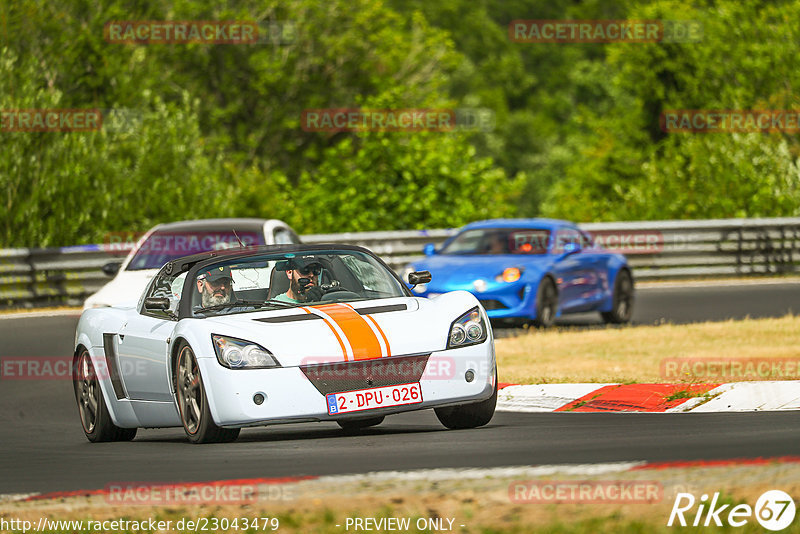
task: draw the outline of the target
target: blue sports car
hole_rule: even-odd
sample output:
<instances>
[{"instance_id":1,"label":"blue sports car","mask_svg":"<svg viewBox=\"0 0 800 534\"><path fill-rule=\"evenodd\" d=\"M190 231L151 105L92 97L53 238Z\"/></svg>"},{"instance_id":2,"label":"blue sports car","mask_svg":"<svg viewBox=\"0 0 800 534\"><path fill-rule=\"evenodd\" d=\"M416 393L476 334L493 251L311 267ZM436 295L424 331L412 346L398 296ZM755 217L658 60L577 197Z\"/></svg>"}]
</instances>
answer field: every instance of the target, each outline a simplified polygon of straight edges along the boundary
<instances>
[{"instance_id":1,"label":"blue sports car","mask_svg":"<svg viewBox=\"0 0 800 534\"><path fill-rule=\"evenodd\" d=\"M412 288L416 295L428 297L455 290L467 290L475 295L495 322L532 322L538 326L550 326L557 317L572 313L598 311L607 323L625 323L631 320L634 297L634 285L631 269L623 255L609 252L595 244L591 236L570 222L550 219L497 219L471 223L450 238L437 251L431 243L424 248L427 257L408 266L413 271L431 271L433 281Z\"/></svg>"}]
</instances>

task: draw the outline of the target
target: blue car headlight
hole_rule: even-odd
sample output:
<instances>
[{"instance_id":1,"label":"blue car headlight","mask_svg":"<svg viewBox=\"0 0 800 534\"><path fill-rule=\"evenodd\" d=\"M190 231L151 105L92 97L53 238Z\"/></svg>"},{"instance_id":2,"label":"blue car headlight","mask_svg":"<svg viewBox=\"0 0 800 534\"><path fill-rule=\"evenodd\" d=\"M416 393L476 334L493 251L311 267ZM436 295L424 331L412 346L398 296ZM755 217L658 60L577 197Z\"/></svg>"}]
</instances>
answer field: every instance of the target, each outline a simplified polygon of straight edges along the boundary
<instances>
[{"instance_id":1,"label":"blue car headlight","mask_svg":"<svg viewBox=\"0 0 800 534\"><path fill-rule=\"evenodd\" d=\"M479 309L475 307L455 320L451 325L448 337L447 349L454 348L458 348L481 343L487 339L488 333L487 326Z\"/></svg>"},{"instance_id":2,"label":"blue car headlight","mask_svg":"<svg viewBox=\"0 0 800 534\"><path fill-rule=\"evenodd\" d=\"M495 281L499 282L503 282L510 283L518 281L522 276L523 271L524 273L524 268L518 267L509 267L495 277Z\"/></svg>"},{"instance_id":3,"label":"blue car headlight","mask_svg":"<svg viewBox=\"0 0 800 534\"><path fill-rule=\"evenodd\" d=\"M272 354L266 349L257 344L247 341L231 337L212 334L212 338L215 351L219 363L225 367L233 369L260 369L278 367L282 367Z\"/></svg>"}]
</instances>

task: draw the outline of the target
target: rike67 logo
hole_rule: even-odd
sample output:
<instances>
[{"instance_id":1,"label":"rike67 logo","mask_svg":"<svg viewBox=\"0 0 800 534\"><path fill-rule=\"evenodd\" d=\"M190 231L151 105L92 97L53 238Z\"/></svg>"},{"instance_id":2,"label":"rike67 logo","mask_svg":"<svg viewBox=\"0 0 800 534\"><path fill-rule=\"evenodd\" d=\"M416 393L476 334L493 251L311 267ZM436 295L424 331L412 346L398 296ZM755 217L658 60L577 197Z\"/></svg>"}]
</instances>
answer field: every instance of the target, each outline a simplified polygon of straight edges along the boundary
<instances>
[{"instance_id":1,"label":"rike67 logo","mask_svg":"<svg viewBox=\"0 0 800 534\"><path fill-rule=\"evenodd\" d=\"M762 494L757 500L754 508L747 504L721 504L719 491L714 493L710 502L708 494L703 494L698 501L692 493L678 493L675 500L667 525L694 526L702 526L707 527L712 525L721 527L725 524L734 527L740 527L745 525L754 518L763 528L773 531L780 531L791 525L795 517L796 509L794 501L786 492L779 490L769 490ZM698 508L692 513L696 503Z\"/></svg>"}]
</instances>

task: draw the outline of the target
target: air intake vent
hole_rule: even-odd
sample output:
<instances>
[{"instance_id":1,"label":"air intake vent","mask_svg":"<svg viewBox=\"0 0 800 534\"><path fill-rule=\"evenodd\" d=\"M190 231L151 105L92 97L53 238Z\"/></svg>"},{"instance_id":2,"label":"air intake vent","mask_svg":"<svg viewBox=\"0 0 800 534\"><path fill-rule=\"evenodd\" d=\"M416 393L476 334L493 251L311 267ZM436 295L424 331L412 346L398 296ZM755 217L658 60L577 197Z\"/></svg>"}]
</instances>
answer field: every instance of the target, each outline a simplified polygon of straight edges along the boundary
<instances>
[{"instance_id":1,"label":"air intake vent","mask_svg":"<svg viewBox=\"0 0 800 534\"><path fill-rule=\"evenodd\" d=\"M479 300L483 306L486 311L493 310L507 309L507 307L501 302L497 300Z\"/></svg>"}]
</instances>

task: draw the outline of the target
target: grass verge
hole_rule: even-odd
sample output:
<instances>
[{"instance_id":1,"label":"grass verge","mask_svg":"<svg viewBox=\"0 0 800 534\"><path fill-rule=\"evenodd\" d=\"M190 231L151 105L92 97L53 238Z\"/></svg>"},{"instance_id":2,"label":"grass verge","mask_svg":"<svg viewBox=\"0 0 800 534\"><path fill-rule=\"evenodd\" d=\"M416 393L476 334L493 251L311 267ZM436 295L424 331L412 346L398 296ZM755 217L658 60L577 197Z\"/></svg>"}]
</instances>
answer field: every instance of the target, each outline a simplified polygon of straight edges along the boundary
<instances>
[{"instance_id":1,"label":"grass verge","mask_svg":"<svg viewBox=\"0 0 800 534\"><path fill-rule=\"evenodd\" d=\"M720 532L724 529L666 527L678 492L692 493L699 500L700 495L719 492L721 503L754 505L763 491L780 489L796 497L800 492L800 465L796 463L771 463L763 465L740 465L717 467L692 467L627 471L597 475L573 475L555 471L545 477L516 476L505 474L471 477L468 470L435 476L430 480L420 477L335 477L296 483L277 500L267 499L246 505L162 506L123 506L109 504L102 496L78 497L47 501L0 504L0 518L29 520L36 524L41 516L59 520L101 521L119 519L172 521L170 532L193 530L174 528L179 521L217 518L218 531L272 532L273 523L260 521L258 529L241 529L242 519L277 518L277 533L342 533L358 531L351 522L357 518L400 518L409 520L410 527L397 532L515 533L546 532L574 534L634 532L643 533L686 531ZM636 503L619 499L615 502L532 501L517 498L517 485L531 483L568 486L589 483L640 484L661 487L657 500ZM764 532L752 516L745 527L723 530L739 532ZM800 532L800 521L796 521L785 532ZM697 510L696 505L685 517L691 522ZM240 518L239 528L230 527L235 518Z\"/></svg>"},{"instance_id":2,"label":"grass verge","mask_svg":"<svg viewBox=\"0 0 800 534\"><path fill-rule=\"evenodd\" d=\"M665 325L579 330L572 329L532 330L516 337L495 340L500 381L524 384L555 383L692 383L707 379L683 372L677 379L664 371L664 360L680 358L721 360L721 358L786 360L795 361L795 372L791 375L772 373L759 378L775 380L800 379L797 370L800 365L800 317L788 315L782 318L700 323L685 325ZM720 376L717 382L736 381L736 376L726 377Z\"/></svg>"}]
</instances>

